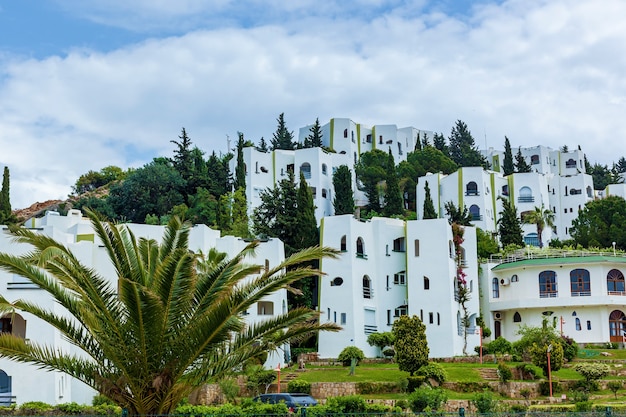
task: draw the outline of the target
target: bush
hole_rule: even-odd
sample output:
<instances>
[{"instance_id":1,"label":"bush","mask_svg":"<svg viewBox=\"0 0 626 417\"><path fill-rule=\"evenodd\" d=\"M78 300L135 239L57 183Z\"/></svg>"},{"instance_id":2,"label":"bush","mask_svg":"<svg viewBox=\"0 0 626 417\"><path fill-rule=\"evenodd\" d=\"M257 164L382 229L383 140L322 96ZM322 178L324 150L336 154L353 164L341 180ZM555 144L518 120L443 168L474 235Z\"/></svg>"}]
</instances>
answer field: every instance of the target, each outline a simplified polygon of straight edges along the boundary
<instances>
[{"instance_id":1,"label":"bush","mask_svg":"<svg viewBox=\"0 0 626 417\"><path fill-rule=\"evenodd\" d=\"M289 381L287 386L288 390L288 392L299 393L311 394L311 383L307 381L296 379L295 380Z\"/></svg>"},{"instance_id":2,"label":"bush","mask_svg":"<svg viewBox=\"0 0 626 417\"><path fill-rule=\"evenodd\" d=\"M411 393L422 386L424 384L425 378L421 376L411 376L407 377L407 392Z\"/></svg>"},{"instance_id":3,"label":"bush","mask_svg":"<svg viewBox=\"0 0 626 417\"><path fill-rule=\"evenodd\" d=\"M97 406L105 404L110 405L115 405L115 404L112 400L105 396L100 394L97 395L93 397L92 404L93 406Z\"/></svg>"},{"instance_id":4,"label":"bush","mask_svg":"<svg viewBox=\"0 0 626 417\"><path fill-rule=\"evenodd\" d=\"M472 398L471 402L476 408L478 413L489 413L493 412L498 402L494 398L493 393L487 390L483 390L485 391L478 393Z\"/></svg>"},{"instance_id":5,"label":"bush","mask_svg":"<svg viewBox=\"0 0 626 417\"><path fill-rule=\"evenodd\" d=\"M395 406L403 410L406 410L409 406L409 405L408 401L404 399L401 399L396 401Z\"/></svg>"},{"instance_id":6,"label":"bush","mask_svg":"<svg viewBox=\"0 0 626 417\"><path fill-rule=\"evenodd\" d=\"M622 381L612 380L607 383L607 388L613 392L615 396L616 400L617 398L617 393L623 386L623 385Z\"/></svg>"},{"instance_id":7,"label":"bush","mask_svg":"<svg viewBox=\"0 0 626 417\"><path fill-rule=\"evenodd\" d=\"M578 412L587 412L592 411L593 403L590 401L582 401L580 402L576 402L575 405L575 411Z\"/></svg>"},{"instance_id":8,"label":"bush","mask_svg":"<svg viewBox=\"0 0 626 417\"><path fill-rule=\"evenodd\" d=\"M358 365L358 361L362 360L365 358L364 354L362 350L355 346L348 346L341 351L337 359L342 362L344 366L350 366L352 359L356 359Z\"/></svg>"},{"instance_id":9,"label":"bush","mask_svg":"<svg viewBox=\"0 0 626 417\"><path fill-rule=\"evenodd\" d=\"M326 405L331 413L364 413L366 410L366 401L361 397L357 395L348 395L350 396L332 397L327 399Z\"/></svg>"},{"instance_id":10,"label":"bush","mask_svg":"<svg viewBox=\"0 0 626 417\"><path fill-rule=\"evenodd\" d=\"M303 353L312 353L317 351L316 348L312 348L294 347L295 348L291 348L291 362L296 363L297 363L298 359L298 356Z\"/></svg>"},{"instance_id":11,"label":"bush","mask_svg":"<svg viewBox=\"0 0 626 417\"><path fill-rule=\"evenodd\" d=\"M509 409L512 413L516 413L520 414L524 413L525 414L528 409L529 408L525 405L521 404L512 404Z\"/></svg>"},{"instance_id":12,"label":"bush","mask_svg":"<svg viewBox=\"0 0 626 417\"><path fill-rule=\"evenodd\" d=\"M526 363L523 363L516 366L516 368L520 374L521 380L534 380L538 377L542 375L542 370L534 365Z\"/></svg>"},{"instance_id":13,"label":"bush","mask_svg":"<svg viewBox=\"0 0 626 417\"><path fill-rule=\"evenodd\" d=\"M69 415L76 415L83 414L86 407L80 405L75 402L70 402L72 403L64 403L56 405L56 408L63 413Z\"/></svg>"},{"instance_id":14,"label":"bush","mask_svg":"<svg viewBox=\"0 0 626 417\"><path fill-rule=\"evenodd\" d=\"M511 378L512 380L512 372L509 366L507 366L504 362L500 361L498 365L498 372L499 378L501 382L508 382Z\"/></svg>"},{"instance_id":15,"label":"bush","mask_svg":"<svg viewBox=\"0 0 626 417\"><path fill-rule=\"evenodd\" d=\"M610 371L610 367L608 365L601 363L579 363L574 366L574 370L580 374L584 377L586 381L596 381L608 375Z\"/></svg>"},{"instance_id":16,"label":"bush","mask_svg":"<svg viewBox=\"0 0 626 417\"><path fill-rule=\"evenodd\" d=\"M24 415L42 415L49 411L50 411L54 408L52 406L43 402L37 401L32 402L25 402L19 406L19 414Z\"/></svg>"},{"instance_id":17,"label":"bush","mask_svg":"<svg viewBox=\"0 0 626 417\"><path fill-rule=\"evenodd\" d=\"M447 376L445 371L443 367L438 363L434 362L430 362L429 364L420 368L416 373L417 376L422 376L425 380L432 379L436 381L437 383L442 384L447 380Z\"/></svg>"},{"instance_id":18,"label":"bush","mask_svg":"<svg viewBox=\"0 0 626 417\"><path fill-rule=\"evenodd\" d=\"M578 344L571 338L567 336L561 336L561 339L559 341L563 347L564 354L564 358L569 362L573 361L577 357L578 353Z\"/></svg>"},{"instance_id":19,"label":"bush","mask_svg":"<svg viewBox=\"0 0 626 417\"><path fill-rule=\"evenodd\" d=\"M447 401L447 397L444 391L438 388L432 388L427 386L417 389L409 395L408 402L409 400L409 406L413 412L436 411Z\"/></svg>"},{"instance_id":20,"label":"bush","mask_svg":"<svg viewBox=\"0 0 626 417\"><path fill-rule=\"evenodd\" d=\"M488 344L488 353L497 354L504 354L511 353L513 349L511 342L510 342L503 337L501 336Z\"/></svg>"},{"instance_id":21,"label":"bush","mask_svg":"<svg viewBox=\"0 0 626 417\"><path fill-rule=\"evenodd\" d=\"M542 381L539 385L539 390L541 395L545 396L549 396L550 394L550 386L548 381ZM552 381L552 389L553 395L561 392L561 386L558 381Z\"/></svg>"}]
</instances>

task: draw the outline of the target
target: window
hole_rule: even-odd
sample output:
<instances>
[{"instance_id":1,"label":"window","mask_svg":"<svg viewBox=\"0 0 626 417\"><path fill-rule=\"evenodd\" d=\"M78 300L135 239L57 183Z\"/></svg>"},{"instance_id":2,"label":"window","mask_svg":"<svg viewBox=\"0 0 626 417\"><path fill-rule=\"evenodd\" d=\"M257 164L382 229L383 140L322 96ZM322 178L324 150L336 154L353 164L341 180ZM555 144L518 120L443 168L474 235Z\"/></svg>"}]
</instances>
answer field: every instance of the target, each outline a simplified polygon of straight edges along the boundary
<instances>
[{"instance_id":1,"label":"window","mask_svg":"<svg viewBox=\"0 0 626 417\"><path fill-rule=\"evenodd\" d=\"M511 280L511 282L518 282L519 280L518 276L519 275L516 274L512 275Z\"/></svg>"},{"instance_id":2,"label":"window","mask_svg":"<svg viewBox=\"0 0 626 417\"><path fill-rule=\"evenodd\" d=\"M584 269L573 269L570 273L571 296L590 296L590 275L588 270Z\"/></svg>"},{"instance_id":3,"label":"window","mask_svg":"<svg viewBox=\"0 0 626 417\"><path fill-rule=\"evenodd\" d=\"M570 191L570 195L581 195L582 193L582 189L576 189L572 188Z\"/></svg>"},{"instance_id":4,"label":"window","mask_svg":"<svg viewBox=\"0 0 626 417\"><path fill-rule=\"evenodd\" d=\"M287 172L293 173L295 169L295 164L288 164L286 168Z\"/></svg>"},{"instance_id":5,"label":"window","mask_svg":"<svg viewBox=\"0 0 626 417\"><path fill-rule=\"evenodd\" d=\"M364 251L364 243L362 238L360 237L358 237L356 243L356 256L359 258L367 258Z\"/></svg>"},{"instance_id":6,"label":"window","mask_svg":"<svg viewBox=\"0 0 626 417\"><path fill-rule=\"evenodd\" d=\"M621 341L626 331L626 316L621 310L615 310L610 313L609 319L609 326L611 341Z\"/></svg>"},{"instance_id":7,"label":"window","mask_svg":"<svg viewBox=\"0 0 626 417\"><path fill-rule=\"evenodd\" d=\"M349 137L348 136L348 129L344 129L343 136L345 138Z\"/></svg>"},{"instance_id":8,"label":"window","mask_svg":"<svg viewBox=\"0 0 626 417\"><path fill-rule=\"evenodd\" d=\"M581 326L581 322L579 318L576 318L575 321L575 327L577 331L580 331L582 329Z\"/></svg>"},{"instance_id":9,"label":"window","mask_svg":"<svg viewBox=\"0 0 626 417\"><path fill-rule=\"evenodd\" d=\"M577 164L575 160L571 158L570 159L566 161L565 166L566 164L566 168L576 168Z\"/></svg>"},{"instance_id":10,"label":"window","mask_svg":"<svg viewBox=\"0 0 626 417\"><path fill-rule=\"evenodd\" d=\"M316 187L309 187L309 188L311 192L312 198L315 199L316 197Z\"/></svg>"},{"instance_id":11,"label":"window","mask_svg":"<svg viewBox=\"0 0 626 417\"><path fill-rule=\"evenodd\" d=\"M405 242L405 238L403 237L395 239L394 238L393 245L393 251L396 252L404 252L406 251Z\"/></svg>"},{"instance_id":12,"label":"window","mask_svg":"<svg viewBox=\"0 0 626 417\"><path fill-rule=\"evenodd\" d=\"M343 284L344 280L340 277L336 277L331 281L330 285L333 286L341 286Z\"/></svg>"},{"instance_id":13,"label":"window","mask_svg":"<svg viewBox=\"0 0 626 417\"><path fill-rule=\"evenodd\" d=\"M477 183L473 181L470 181L466 186L466 196L474 195L474 196L478 195Z\"/></svg>"},{"instance_id":14,"label":"window","mask_svg":"<svg viewBox=\"0 0 626 417\"><path fill-rule=\"evenodd\" d=\"M379 135L379 144L383 144L383 136L381 135Z\"/></svg>"},{"instance_id":15,"label":"window","mask_svg":"<svg viewBox=\"0 0 626 417\"><path fill-rule=\"evenodd\" d=\"M269 259L265 259L265 266L264 264L265 272L267 272L270 268L270 264Z\"/></svg>"},{"instance_id":16,"label":"window","mask_svg":"<svg viewBox=\"0 0 626 417\"><path fill-rule=\"evenodd\" d=\"M395 274L394 275L394 284L399 285L406 285L406 280L405 275L406 277L405 271L401 271Z\"/></svg>"},{"instance_id":17,"label":"window","mask_svg":"<svg viewBox=\"0 0 626 417\"><path fill-rule=\"evenodd\" d=\"M367 143L371 143L372 141L372 136L373 135L370 134L366 135L366 141Z\"/></svg>"},{"instance_id":18,"label":"window","mask_svg":"<svg viewBox=\"0 0 626 417\"><path fill-rule=\"evenodd\" d=\"M322 191L322 198L327 198L327 190L323 188Z\"/></svg>"},{"instance_id":19,"label":"window","mask_svg":"<svg viewBox=\"0 0 626 417\"><path fill-rule=\"evenodd\" d=\"M532 195L532 191L530 187L524 186L525 187L521 187L519 193L518 202L534 202L534 196Z\"/></svg>"},{"instance_id":20,"label":"window","mask_svg":"<svg viewBox=\"0 0 626 417\"><path fill-rule=\"evenodd\" d=\"M497 277L496 277L492 279L492 298L499 298L499 281Z\"/></svg>"},{"instance_id":21,"label":"window","mask_svg":"<svg viewBox=\"0 0 626 417\"><path fill-rule=\"evenodd\" d=\"M508 185L504 185L503 187L502 185L502 195L507 196L509 195L509 189Z\"/></svg>"},{"instance_id":22,"label":"window","mask_svg":"<svg viewBox=\"0 0 626 417\"><path fill-rule=\"evenodd\" d=\"M9 317L5 317L0 319L0 333L12 333L12 325L11 318Z\"/></svg>"},{"instance_id":23,"label":"window","mask_svg":"<svg viewBox=\"0 0 626 417\"><path fill-rule=\"evenodd\" d=\"M363 298L369 299L373 298L373 291L371 285L371 281L369 277L370 276L364 275L362 280L363 284Z\"/></svg>"},{"instance_id":24,"label":"window","mask_svg":"<svg viewBox=\"0 0 626 417\"><path fill-rule=\"evenodd\" d=\"M340 248L340 249L342 252L346 252L347 250L347 242L346 235L343 235L341 239Z\"/></svg>"},{"instance_id":25,"label":"window","mask_svg":"<svg viewBox=\"0 0 626 417\"><path fill-rule=\"evenodd\" d=\"M513 318L513 322L518 323L520 323L522 321L521 316L519 312L515 312Z\"/></svg>"},{"instance_id":26,"label":"window","mask_svg":"<svg viewBox=\"0 0 626 417\"><path fill-rule=\"evenodd\" d=\"M429 290L430 288L430 282L428 277L424 276L423 278L424 290Z\"/></svg>"},{"instance_id":27,"label":"window","mask_svg":"<svg viewBox=\"0 0 626 417\"><path fill-rule=\"evenodd\" d=\"M403 155L402 146L400 142L397 143L398 147L398 153L399 155Z\"/></svg>"},{"instance_id":28,"label":"window","mask_svg":"<svg viewBox=\"0 0 626 417\"><path fill-rule=\"evenodd\" d=\"M441 324L440 317L440 313L437 313L437 325L440 325Z\"/></svg>"},{"instance_id":29,"label":"window","mask_svg":"<svg viewBox=\"0 0 626 417\"><path fill-rule=\"evenodd\" d=\"M535 165L540 163L539 155L532 155L531 158L531 165Z\"/></svg>"},{"instance_id":30,"label":"window","mask_svg":"<svg viewBox=\"0 0 626 417\"><path fill-rule=\"evenodd\" d=\"M327 175L327 166L324 162L324 164L322 164L322 173L323 175Z\"/></svg>"},{"instance_id":31,"label":"window","mask_svg":"<svg viewBox=\"0 0 626 417\"><path fill-rule=\"evenodd\" d=\"M355 138L354 131L351 131L351 140L354 144L355 142Z\"/></svg>"},{"instance_id":32,"label":"window","mask_svg":"<svg viewBox=\"0 0 626 417\"><path fill-rule=\"evenodd\" d=\"M341 313L340 323L341 325L345 325L347 321L347 313Z\"/></svg>"},{"instance_id":33,"label":"window","mask_svg":"<svg viewBox=\"0 0 626 417\"><path fill-rule=\"evenodd\" d=\"M272 315L274 314L273 309L273 302L267 301L261 301L257 303L257 314L260 315Z\"/></svg>"},{"instance_id":34,"label":"window","mask_svg":"<svg viewBox=\"0 0 626 417\"><path fill-rule=\"evenodd\" d=\"M473 204L473 205L470 206L469 211L470 214L472 218L471 220L474 221L478 221L482 220L482 217L480 213L480 209L478 205Z\"/></svg>"},{"instance_id":35,"label":"window","mask_svg":"<svg viewBox=\"0 0 626 417\"><path fill-rule=\"evenodd\" d=\"M591 185L590 187L589 185L586 189L587 196L588 198L592 198L593 197L593 193Z\"/></svg>"},{"instance_id":36,"label":"window","mask_svg":"<svg viewBox=\"0 0 626 417\"><path fill-rule=\"evenodd\" d=\"M592 329L591 326L591 321L589 320L588 319L586 323L587 325L587 330L591 330Z\"/></svg>"},{"instance_id":37,"label":"window","mask_svg":"<svg viewBox=\"0 0 626 417\"><path fill-rule=\"evenodd\" d=\"M404 316L408 314L408 307L407 305L403 305L398 307L397 307L394 312L394 316L397 317Z\"/></svg>"},{"instance_id":38,"label":"window","mask_svg":"<svg viewBox=\"0 0 626 417\"><path fill-rule=\"evenodd\" d=\"M391 310L387 310L387 325L391 325L392 324L392 320L390 319L392 319Z\"/></svg>"},{"instance_id":39,"label":"window","mask_svg":"<svg viewBox=\"0 0 626 417\"><path fill-rule=\"evenodd\" d=\"M539 274L539 286L540 298L552 298L558 296L558 292L556 280L556 273L553 271L544 271Z\"/></svg>"},{"instance_id":40,"label":"window","mask_svg":"<svg viewBox=\"0 0 626 417\"><path fill-rule=\"evenodd\" d=\"M429 324L433 324L434 322L434 314L431 312L429 312Z\"/></svg>"},{"instance_id":41,"label":"window","mask_svg":"<svg viewBox=\"0 0 626 417\"><path fill-rule=\"evenodd\" d=\"M305 179L310 179L311 177L311 165L308 163L306 162L302 164L300 168L301 173L303 174Z\"/></svg>"},{"instance_id":42,"label":"window","mask_svg":"<svg viewBox=\"0 0 626 417\"><path fill-rule=\"evenodd\" d=\"M419 255L419 239L415 239L414 242L414 249L415 257L418 257Z\"/></svg>"},{"instance_id":43,"label":"window","mask_svg":"<svg viewBox=\"0 0 626 417\"><path fill-rule=\"evenodd\" d=\"M255 162L255 173L257 173L258 175L259 171L259 164L258 162L259 161Z\"/></svg>"},{"instance_id":44,"label":"window","mask_svg":"<svg viewBox=\"0 0 626 417\"><path fill-rule=\"evenodd\" d=\"M624 276L620 271L616 269L611 269L607 275L607 290L609 295L625 295L625 285Z\"/></svg>"}]
</instances>

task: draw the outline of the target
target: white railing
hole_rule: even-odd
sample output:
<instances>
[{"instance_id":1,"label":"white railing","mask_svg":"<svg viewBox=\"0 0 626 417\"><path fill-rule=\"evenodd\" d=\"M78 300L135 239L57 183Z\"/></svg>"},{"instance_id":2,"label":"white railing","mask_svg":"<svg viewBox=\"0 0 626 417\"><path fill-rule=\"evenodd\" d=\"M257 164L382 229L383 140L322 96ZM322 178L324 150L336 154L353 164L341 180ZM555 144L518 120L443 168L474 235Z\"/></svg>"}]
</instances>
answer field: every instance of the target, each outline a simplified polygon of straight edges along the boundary
<instances>
[{"instance_id":1,"label":"white railing","mask_svg":"<svg viewBox=\"0 0 626 417\"><path fill-rule=\"evenodd\" d=\"M498 255L500 254L491 255L490 262L501 264L533 259L545 259L598 256L622 258L626 258L626 253L614 253L610 251L603 251L569 250L548 249L538 250L532 250L522 249L506 255Z\"/></svg>"}]
</instances>

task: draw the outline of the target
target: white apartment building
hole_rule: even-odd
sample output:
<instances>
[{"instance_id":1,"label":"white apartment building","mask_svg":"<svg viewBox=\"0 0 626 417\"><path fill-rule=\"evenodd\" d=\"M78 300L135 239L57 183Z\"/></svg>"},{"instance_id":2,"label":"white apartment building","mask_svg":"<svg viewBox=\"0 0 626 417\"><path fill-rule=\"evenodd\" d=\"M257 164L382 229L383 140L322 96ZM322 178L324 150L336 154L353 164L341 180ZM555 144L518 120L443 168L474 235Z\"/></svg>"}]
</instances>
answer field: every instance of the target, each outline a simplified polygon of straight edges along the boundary
<instances>
[{"instance_id":1,"label":"white apartment building","mask_svg":"<svg viewBox=\"0 0 626 417\"><path fill-rule=\"evenodd\" d=\"M17 404L32 401L42 401L49 404L74 402L82 404L91 404L95 391L81 382L62 373L41 370L32 365L14 362L0 357L0 404L7 404L14 400ZM93 268L113 283L115 279L113 267L92 228L89 219L83 218L80 211L71 209L65 217L55 212L48 212L44 217L30 219L25 226L62 242L69 247L85 266ZM1 330L11 332L33 342L44 343L55 349L80 355L80 351L66 340L56 329L35 317L25 313L0 317ZM25 299L43 308L62 314L63 310L48 294L20 276L0 271L0 290L8 301ZM231 236L220 238L220 233L203 225L196 225L190 230L189 249L206 253L213 247L232 256L240 252L248 243ZM279 290L251 308L245 318L248 323L254 323L287 311L287 290ZM259 244L254 258L250 257L249 262L269 267L275 266L284 260L284 245L279 239L270 239ZM137 238L143 237L161 241L165 227L137 224L126 224ZM15 243L5 227L0 236L0 252L19 255L29 251L28 245ZM269 356L266 366L272 368L285 363L284 356L289 354L289 346L284 346L282 351Z\"/></svg>"},{"instance_id":2,"label":"white apartment building","mask_svg":"<svg viewBox=\"0 0 626 417\"><path fill-rule=\"evenodd\" d=\"M480 342L475 330L479 304L475 228L466 227L461 261L471 299L466 303L471 325L470 329L465 329L460 322L465 313L457 300L458 293L457 266L451 227L445 219L410 221L382 218L360 221L349 215L325 217L321 224L321 244L342 250L341 258L333 260L324 260L320 268L326 275L321 279L319 288L321 320L335 322L344 328L338 332L327 332L319 334L319 356L324 357L336 357L346 346L358 346L369 358L381 354L366 342L371 333L391 331L394 319L402 315L418 315L424 323L431 357L445 357L462 355L467 332L467 352L471 354Z\"/></svg>"},{"instance_id":3,"label":"white apartment building","mask_svg":"<svg viewBox=\"0 0 626 417\"><path fill-rule=\"evenodd\" d=\"M609 253L569 252L552 251L540 257L521 251L518 255L483 265L481 279L481 310L486 323L492 330L491 340L501 336L510 341L518 340L517 331L520 325L541 326L545 318L561 333L573 338L577 343L588 343L623 342L626 331L626 292L624 276L626 269L626 258L622 255L615 256Z\"/></svg>"}]
</instances>

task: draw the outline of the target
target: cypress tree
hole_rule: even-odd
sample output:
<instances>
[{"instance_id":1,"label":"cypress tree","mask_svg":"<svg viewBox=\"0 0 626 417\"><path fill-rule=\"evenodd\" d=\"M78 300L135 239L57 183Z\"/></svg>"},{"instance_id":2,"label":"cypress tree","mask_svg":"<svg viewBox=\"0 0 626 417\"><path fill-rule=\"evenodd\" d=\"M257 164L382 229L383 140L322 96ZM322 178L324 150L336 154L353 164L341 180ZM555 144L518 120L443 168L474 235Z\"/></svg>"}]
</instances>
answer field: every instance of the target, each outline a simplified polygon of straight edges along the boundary
<instances>
[{"instance_id":1,"label":"cypress tree","mask_svg":"<svg viewBox=\"0 0 626 417\"><path fill-rule=\"evenodd\" d=\"M500 243L503 248L512 244L519 246L524 246L523 233L515 206L510 202L508 198L502 198L503 205L503 209L500 213L500 218L498 221L498 231L500 238Z\"/></svg>"},{"instance_id":2,"label":"cypress tree","mask_svg":"<svg viewBox=\"0 0 626 417\"><path fill-rule=\"evenodd\" d=\"M10 201L10 183L9 168L5 165L3 175L2 187L0 191L0 224L7 225L15 222L15 220L12 213Z\"/></svg>"},{"instance_id":3,"label":"cypress tree","mask_svg":"<svg viewBox=\"0 0 626 417\"><path fill-rule=\"evenodd\" d=\"M512 151L509 139L505 135L505 147L504 154L503 167L504 175L507 176L515 172L515 167L514 165Z\"/></svg>"},{"instance_id":4,"label":"cypress tree","mask_svg":"<svg viewBox=\"0 0 626 417\"><path fill-rule=\"evenodd\" d=\"M235 189L241 188L245 190L246 184L245 178L246 174L245 166L243 156L244 140L244 136L242 132L238 132L237 153L237 164L235 170L235 183L234 185Z\"/></svg>"},{"instance_id":5,"label":"cypress tree","mask_svg":"<svg viewBox=\"0 0 626 417\"><path fill-rule=\"evenodd\" d=\"M386 191L385 192L385 205L383 209L384 216L390 217L394 215L399 215L403 214L403 201L399 186L394 158L390 148L389 153L387 167Z\"/></svg>"},{"instance_id":6,"label":"cypress tree","mask_svg":"<svg viewBox=\"0 0 626 417\"><path fill-rule=\"evenodd\" d=\"M429 186L426 180L424 189L425 191L425 196L423 210L423 214L422 219L435 219L438 217L432 199Z\"/></svg>"},{"instance_id":7,"label":"cypress tree","mask_svg":"<svg viewBox=\"0 0 626 417\"><path fill-rule=\"evenodd\" d=\"M314 246L319 244L319 232L315 215L315 208L311 191L302 172L300 174L300 182L297 195L297 209L298 213L296 217L296 229L297 235L294 240L295 249L303 249L309 247Z\"/></svg>"},{"instance_id":8,"label":"cypress tree","mask_svg":"<svg viewBox=\"0 0 626 417\"><path fill-rule=\"evenodd\" d=\"M319 122L319 118L316 118L315 124L310 128L310 134L305 138L303 147L305 148L322 147L322 134L321 127Z\"/></svg>"},{"instance_id":9,"label":"cypress tree","mask_svg":"<svg viewBox=\"0 0 626 417\"><path fill-rule=\"evenodd\" d=\"M334 197L333 203L335 215L350 214L354 213L355 206L352 185L351 170L345 165L340 165L333 175Z\"/></svg>"},{"instance_id":10,"label":"cypress tree","mask_svg":"<svg viewBox=\"0 0 626 417\"><path fill-rule=\"evenodd\" d=\"M516 164L515 162L516 172L521 173L527 173L532 171L531 167L526 161L522 155L521 150L521 148L518 148L518 151L515 158Z\"/></svg>"}]
</instances>

